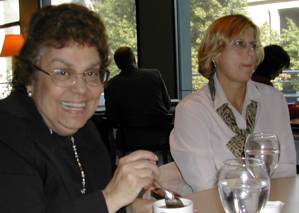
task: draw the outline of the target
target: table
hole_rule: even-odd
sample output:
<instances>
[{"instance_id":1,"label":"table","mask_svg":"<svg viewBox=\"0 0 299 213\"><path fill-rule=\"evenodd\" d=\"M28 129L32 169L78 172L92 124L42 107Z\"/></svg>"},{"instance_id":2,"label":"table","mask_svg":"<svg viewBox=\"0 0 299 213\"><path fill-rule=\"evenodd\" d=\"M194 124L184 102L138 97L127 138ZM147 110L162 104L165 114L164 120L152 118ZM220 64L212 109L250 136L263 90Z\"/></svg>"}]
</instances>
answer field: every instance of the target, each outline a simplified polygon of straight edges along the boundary
<instances>
[{"instance_id":1,"label":"table","mask_svg":"<svg viewBox=\"0 0 299 213\"><path fill-rule=\"evenodd\" d=\"M295 177L273 179L271 182L270 201L281 201L285 204L283 208L282 213L294 213L299 211L299 174ZM224 213L224 212L219 196L217 187L212 189L203 191L195 193L190 194L187 198L193 199L195 209L199 209L199 213Z\"/></svg>"},{"instance_id":2,"label":"table","mask_svg":"<svg viewBox=\"0 0 299 213\"><path fill-rule=\"evenodd\" d=\"M281 213L294 213L298 212L299 208L299 175L295 176L297 177L293 177L273 179L271 182L270 201L282 201L284 204L284 206ZM198 213L225 213L221 203L218 192L217 188L211 189L191 194L185 197L192 200L194 204L194 208L198 209ZM133 204L126 208L127 213L151 213L152 206L154 201L145 199L137 199Z\"/></svg>"}]
</instances>

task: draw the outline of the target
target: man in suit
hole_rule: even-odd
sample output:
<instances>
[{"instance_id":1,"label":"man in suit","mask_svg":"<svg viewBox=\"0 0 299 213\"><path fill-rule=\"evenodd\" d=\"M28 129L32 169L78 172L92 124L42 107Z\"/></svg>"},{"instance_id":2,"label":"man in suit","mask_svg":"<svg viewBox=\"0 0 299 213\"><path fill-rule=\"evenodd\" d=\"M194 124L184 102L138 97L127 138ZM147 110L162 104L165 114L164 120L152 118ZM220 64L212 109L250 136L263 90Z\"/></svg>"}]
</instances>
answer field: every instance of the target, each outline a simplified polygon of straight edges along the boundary
<instances>
[{"instance_id":1,"label":"man in suit","mask_svg":"<svg viewBox=\"0 0 299 213\"><path fill-rule=\"evenodd\" d=\"M142 145L149 143L155 143L155 141L150 141L150 137L145 140L145 134L149 134L149 129L158 129L169 128L169 119L168 112L170 108L170 99L164 82L159 71L156 69L145 69L137 67L134 54L131 48L127 47L121 47L114 53L114 59L116 64L121 71L118 75L109 80L104 92L105 98L105 106L108 119L115 125L120 125L125 128L134 128L133 135L136 138L138 134L135 128L146 129L145 132L140 131L139 135L142 139L142 141L139 140L135 143L142 143ZM151 136L157 132L153 130Z\"/></svg>"}]
</instances>

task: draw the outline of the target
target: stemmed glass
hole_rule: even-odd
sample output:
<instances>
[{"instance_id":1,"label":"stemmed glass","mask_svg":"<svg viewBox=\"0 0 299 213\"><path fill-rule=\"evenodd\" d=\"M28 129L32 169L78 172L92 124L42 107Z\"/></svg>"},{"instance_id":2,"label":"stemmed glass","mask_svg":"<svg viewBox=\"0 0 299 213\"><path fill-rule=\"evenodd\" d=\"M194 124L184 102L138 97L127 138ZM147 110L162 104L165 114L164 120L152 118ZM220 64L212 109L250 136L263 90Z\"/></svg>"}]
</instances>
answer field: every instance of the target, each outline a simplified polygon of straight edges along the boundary
<instances>
[{"instance_id":1,"label":"stemmed glass","mask_svg":"<svg viewBox=\"0 0 299 213\"><path fill-rule=\"evenodd\" d=\"M265 133L261 132L259 133L254 133L249 135L246 140L244 150L245 154L245 158L256 158L261 160L264 161L267 171L270 177L272 177L271 176L278 165L280 154L280 146L278 138L275 134L269 133Z\"/></svg>"},{"instance_id":2,"label":"stemmed glass","mask_svg":"<svg viewBox=\"0 0 299 213\"><path fill-rule=\"evenodd\" d=\"M270 186L270 180L265 168L264 162L258 159L250 158L247 159L244 158L240 159L233 159L225 161L219 173L218 180L218 189L222 204L226 213L256 213L260 212L265 205L268 200L269 196Z\"/></svg>"}]
</instances>

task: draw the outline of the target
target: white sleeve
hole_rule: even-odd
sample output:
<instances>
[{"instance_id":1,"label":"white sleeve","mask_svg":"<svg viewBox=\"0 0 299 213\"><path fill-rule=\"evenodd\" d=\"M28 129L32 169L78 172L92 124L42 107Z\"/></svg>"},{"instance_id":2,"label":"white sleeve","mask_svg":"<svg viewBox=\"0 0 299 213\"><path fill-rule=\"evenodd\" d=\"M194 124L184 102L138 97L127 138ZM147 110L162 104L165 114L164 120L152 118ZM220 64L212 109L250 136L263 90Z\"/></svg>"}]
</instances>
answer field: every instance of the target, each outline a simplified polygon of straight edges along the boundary
<instances>
[{"instance_id":1,"label":"white sleeve","mask_svg":"<svg viewBox=\"0 0 299 213\"><path fill-rule=\"evenodd\" d=\"M209 123L207 113L200 104L191 100L181 102L176 108L174 128L170 135L170 147L172 155L179 168L186 183L190 185L193 191L201 191L215 186L217 178L217 170L213 158L214 154L212 148L209 137L210 132L209 127Z\"/></svg>"},{"instance_id":2,"label":"white sleeve","mask_svg":"<svg viewBox=\"0 0 299 213\"><path fill-rule=\"evenodd\" d=\"M277 128L277 133L280 143L280 150L281 148L280 155L279 165L278 167L274 172L274 173L272 177L282 177L295 176L296 174L296 152L294 140L290 124L289 113L286 101L284 96L282 95L281 95L279 100L280 104L278 104L279 108L276 112L278 117L276 123L278 127Z\"/></svg>"}]
</instances>

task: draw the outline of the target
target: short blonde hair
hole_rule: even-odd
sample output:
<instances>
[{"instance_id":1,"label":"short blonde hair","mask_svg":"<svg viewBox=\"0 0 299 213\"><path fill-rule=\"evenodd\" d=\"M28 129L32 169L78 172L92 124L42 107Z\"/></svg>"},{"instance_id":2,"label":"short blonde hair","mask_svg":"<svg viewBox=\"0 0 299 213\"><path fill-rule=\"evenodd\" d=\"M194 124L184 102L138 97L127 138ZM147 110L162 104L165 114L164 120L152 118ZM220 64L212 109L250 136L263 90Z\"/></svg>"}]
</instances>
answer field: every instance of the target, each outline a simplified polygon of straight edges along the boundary
<instances>
[{"instance_id":1,"label":"short blonde hair","mask_svg":"<svg viewBox=\"0 0 299 213\"><path fill-rule=\"evenodd\" d=\"M205 77L209 79L212 74L212 60L216 57L223 51L227 44L231 42L235 37L241 34L249 28L253 29L258 48L256 49L257 59L257 65L263 60L264 54L263 49L260 42L260 35L259 28L248 18L246 16L237 14L238 15L230 15L222 17L216 20L210 25L203 38L199 47L198 54L198 71Z\"/></svg>"}]
</instances>

